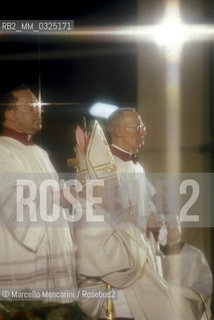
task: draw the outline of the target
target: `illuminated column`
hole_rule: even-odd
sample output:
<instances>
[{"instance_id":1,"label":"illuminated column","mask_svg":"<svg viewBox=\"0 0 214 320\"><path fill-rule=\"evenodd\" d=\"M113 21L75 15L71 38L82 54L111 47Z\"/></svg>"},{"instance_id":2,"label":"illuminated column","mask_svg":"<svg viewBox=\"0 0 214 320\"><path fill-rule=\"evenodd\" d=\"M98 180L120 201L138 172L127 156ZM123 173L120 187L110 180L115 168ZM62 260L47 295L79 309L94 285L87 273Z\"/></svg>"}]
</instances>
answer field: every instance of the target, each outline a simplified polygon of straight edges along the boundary
<instances>
[{"instance_id":1,"label":"illuminated column","mask_svg":"<svg viewBox=\"0 0 214 320\"><path fill-rule=\"evenodd\" d=\"M157 21L159 25L154 34L154 44L143 43L139 45L138 60L138 104L139 110L146 119L149 123L148 127L151 127L148 136L148 146L145 153L146 160L152 165L151 169L155 171L180 172L180 89L179 64L183 38L182 26L179 16L179 7L177 2L172 0L164 3L165 13L160 24L160 16Z\"/></svg>"},{"instance_id":2,"label":"illuminated column","mask_svg":"<svg viewBox=\"0 0 214 320\"><path fill-rule=\"evenodd\" d=\"M165 6L165 15L161 25L155 36L157 44L163 48L165 56L165 89L166 135L166 166L167 172L180 172L180 157L181 141L180 137L181 125L180 117L181 109L180 74L180 55L184 39L184 32L180 18L179 2L175 0L167 0Z\"/></svg>"},{"instance_id":3,"label":"illuminated column","mask_svg":"<svg viewBox=\"0 0 214 320\"><path fill-rule=\"evenodd\" d=\"M205 150L210 141L209 96L209 64L208 57L209 43L202 39L213 34L213 27L197 25L185 28L177 21L177 31L171 39L171 46L167 45L169 38L163 37L174 29L173 24L176 20L175 17L169 24L165 18L165 26L161 24L161 19L164 15L164 10L159 7L157 12L156 7L157 3L144 0L139 0L139 24L159 24L156 41L159 39L159 45L148 42L139 43L138 58L138 109L147 124L148 129L147 146L142 154L142 158L145 168L155 172L208 172L210 168L209 154L201 151ZM183 239L202 249L210 261L210 245L209 230L193 228L187 229ZM186 19L185 23L188 23L188 16L195 24L200 24L204 4L202 0L196 2L192 1L182 2L183 15ZM181 45L183 40L189 40L176 52L173 48L178 38ZM189 39L182 39L182 33L189 32ZM150 15L150 21L148 21L148 11ZM176 3L171 0L170 4ZM151 17L153 12L153 20Z\"/></svg>"},{"instance_id":4,"label":"illuminated column","mask_svg":"<svg viewBox=\"0 0 214 320\"><path fill-rule=\"evenodd\" d=\"M166 57L166 86L165 90L166 94L166 144L167 148L166 153L166 166L168 172L180 172L180 151L181 141L180 132L181 128L180 115L181 110L180 99L180 81L179 58L179 52L173 52L173 49Z\"/></svg>"},{"instance_id":5,"label":"illuminated column","mask_svg":"<svg viewBox=\"0 0 214 320\"><path fill-rule=\"evenodd\" d=\"M145 149L144 158L152 171L176 172L181 171L209 171L209 155L200 153L201 146L209 144L209 140L208 69L208 45L205 39L213 39L214 30L213 26L195 25L184 25L180 19L178 2L174 0L169 0L164 3L165 7L165 15L160 9L160 17L156 18L156 24L150 37L154 42L145 40L139 41L138 58L138 107L139 111L148 123L148 130L147 145ZM150 23L155 23L154 19L148 21L147 12L153 12L152 4L155 12L156 4L139 0L139 21L142 25ZM188 4L194 7L194 17L201 7L195 6L193 1ZM189 12L185 2L181 8ZM200 18L198 14L198 21L200 24Z\"/></svg>"}]
</instances>

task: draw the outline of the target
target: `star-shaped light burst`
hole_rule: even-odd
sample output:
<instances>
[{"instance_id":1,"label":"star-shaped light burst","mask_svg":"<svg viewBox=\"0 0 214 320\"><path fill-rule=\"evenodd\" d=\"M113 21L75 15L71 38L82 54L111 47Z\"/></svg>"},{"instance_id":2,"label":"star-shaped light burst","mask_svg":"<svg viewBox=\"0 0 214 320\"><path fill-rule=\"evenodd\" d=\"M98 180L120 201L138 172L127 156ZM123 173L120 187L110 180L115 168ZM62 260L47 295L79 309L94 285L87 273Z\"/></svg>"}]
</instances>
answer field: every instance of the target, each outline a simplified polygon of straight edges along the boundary
<instances>
[{"instance_id":1,"label":"star-shaped light burst","mask_svg":"<svg viewBox=\"0 0 214 320\"><path fill-rule=\"evenodd\" d=\"M185 41L186 29L182 23L181 18L180 20L179 8L178 3L174 1L169 1L166 7L166 11L162 24L157 26L154 31L154 38L158 45L165 46L176 48L174 47L179 48L183 43Z\"/></svg>"}]
</instances>

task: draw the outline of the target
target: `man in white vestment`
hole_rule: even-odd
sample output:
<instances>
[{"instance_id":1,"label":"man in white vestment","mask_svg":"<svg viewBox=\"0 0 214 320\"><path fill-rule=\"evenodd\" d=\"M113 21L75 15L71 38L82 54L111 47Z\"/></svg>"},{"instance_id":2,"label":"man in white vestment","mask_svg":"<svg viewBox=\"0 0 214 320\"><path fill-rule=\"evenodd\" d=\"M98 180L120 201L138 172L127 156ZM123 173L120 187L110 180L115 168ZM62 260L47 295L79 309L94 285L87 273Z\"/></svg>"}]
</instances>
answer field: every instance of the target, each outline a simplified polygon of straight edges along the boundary
<instances>
[{"instance_id":1,"label":"man in white vestment","mask_svg":"<svg viewBox=\"0 0 214 320\"><path fill-rule=\"evenodd\" d=\"M207 305L210 314L210 302L212 293L213 283L213 277L210 268L204 255L202 251L197 248L186 243L181 241L182 231L179 219L176 215L166 216L167 238L167 244L161 247L162 252L166 255L162 257L163 271L163 275L166 280L170 283L177 286L188 288L190 288L202 295Z\"/></svg>"},{"instance_id":2,"label":"man in white vestment","mask_svg":"<svg viewBox=\"0 0 214 320\"><path fill-rule=\"evenodd\" d=\"M136 227L132 214L128 212L126 219L120 220L120 215L124 210L123 206L126 202L123 196L119 206L115 206L120 195L113 188L117 189L117 167L101 128L96 121L89 140L84 135L80 128L76 131L79 166L77 178L83 183L85 178L86 186L103 182L108 186L103 189L111 193L110 199L101 203L96 202L93 206L93 222L88 216L92 217L88 204L83 199L79 199L84 214L75 229L75 234L77 245L77 271L80 288L88 291L88 298L79 301L79 305L85 313L97 319L124 319L147 320L200 320L203 309L200 297L191 290L172 287L154 270L149 257L149 250L150 246L140 228ZM93 290L103 290L108 288L112 290L111 299L107 299L101 295L99 299L93 297ZM113 294L118 292L118 298ZM113 207L116 212L112 213Z\"/></svg>"},{"instance_id":3,"label":"man in white vestment","mask_svg":"<svg viewBox=\"0 0 214 320\"><path fill-rule=\"evenodd\" d=\"M155 254L159 252L158 244L159 231L162 226L161 220L161 216L157 214L157 210L152 200L156 193L154 188L147 178L143 167L140 163L136 161L136 157L141 147L143 146L146 133L146 128L139 114L132 108L121 108L111 114L108 120L107 126L111 139L111 144L110 148L114 158L119 176L121 192L128 200L129 198L131 212L136 222L136 224L146 236L145 239L150 242L150 259L154 269L162 276L161 257Z\"/></svg>"},{"instance_id":4,"label":"man in white vestment","mask_svg":"<svg viewBox=\"0 0 214 320\"><path fill-rule=\"evenodd\" d=\"M65 199L61 195L60 189L47 187L46 182L58 187L58 176L49 158L47 152L32 142L32 136L42 129L42 116L41 107L33 93L23 85L7 94L0 105L0 117L2 129L0 136L0 242L1 246L0 263L0 288L33 289L63 289L76 287L75 272L74 246L68 222L60 215L55 225L50 222L54 212L59 212L60 204L65 203ZM74 298L69 298L66 302L72 302ZM46 192L49 198L46 199Z\"/></svg>"}]
</instances>

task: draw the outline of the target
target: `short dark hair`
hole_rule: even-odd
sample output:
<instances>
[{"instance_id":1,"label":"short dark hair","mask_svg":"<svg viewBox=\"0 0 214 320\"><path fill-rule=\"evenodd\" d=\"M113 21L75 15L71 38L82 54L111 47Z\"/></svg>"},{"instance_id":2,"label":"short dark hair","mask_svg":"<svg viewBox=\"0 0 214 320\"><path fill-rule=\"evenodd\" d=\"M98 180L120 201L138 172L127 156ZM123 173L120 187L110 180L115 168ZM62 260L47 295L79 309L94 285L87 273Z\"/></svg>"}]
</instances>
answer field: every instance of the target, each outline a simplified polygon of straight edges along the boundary
<instances>
[{"instance_id":1,"label":"short dark hair","mask_svg":"<svg viewBox=\"0 0 214 320\"><path fill-rule=\"evenodd\" d=\"M13 105L16 101L17 103L17 99L14 95L14 92L25 90L29 90L29 89L25 84L21 84L21 85L10 90L4 95L0 102L0 130L2 130L2 126L5 119L5 114L6 110L9 110L13 108L14 107Z\"/></svg>"}]
</instances>

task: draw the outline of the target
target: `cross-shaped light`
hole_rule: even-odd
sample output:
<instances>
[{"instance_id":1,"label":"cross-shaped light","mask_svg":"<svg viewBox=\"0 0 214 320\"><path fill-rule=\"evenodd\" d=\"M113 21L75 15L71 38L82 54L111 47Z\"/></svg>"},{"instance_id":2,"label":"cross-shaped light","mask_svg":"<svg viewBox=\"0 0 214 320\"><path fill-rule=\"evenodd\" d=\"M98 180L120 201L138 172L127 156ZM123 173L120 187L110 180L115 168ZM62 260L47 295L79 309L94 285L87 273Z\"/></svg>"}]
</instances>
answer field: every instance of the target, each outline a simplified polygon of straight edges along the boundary
<instances>
[{"instance_id":1,"label":"cross-shaped light","mask_svg":"<svg viewBox=\"0 0 214 320\"><path fill-rule=\"evenodd\" d=\"M173 48L181 46L185 39L185 27L184 27L180 18L179 7L177 2L171 1L167 6L165 15L161 25L159 25L155 28L154 33L154 38L156 42L160 45L164 46L173 47Z\"/></svg>"}]
</instances>

